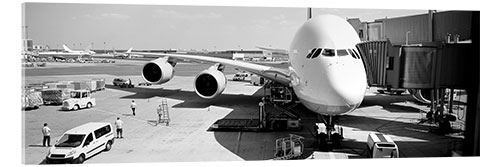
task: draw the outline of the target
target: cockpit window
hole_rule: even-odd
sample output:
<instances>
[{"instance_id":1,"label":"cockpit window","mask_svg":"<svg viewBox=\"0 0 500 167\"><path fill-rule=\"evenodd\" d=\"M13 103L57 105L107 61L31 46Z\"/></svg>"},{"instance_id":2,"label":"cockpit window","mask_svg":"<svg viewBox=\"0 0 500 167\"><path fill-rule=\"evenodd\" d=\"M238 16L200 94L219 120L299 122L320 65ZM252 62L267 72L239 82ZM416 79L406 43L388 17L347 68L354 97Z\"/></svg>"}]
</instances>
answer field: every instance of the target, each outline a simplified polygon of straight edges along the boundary
<instances>
[{"instance_id":1,"label":"cockpit window","mask_svg":"<svg viewBox=\"0 0 500 167\"><path fill-rule=\"evenodd\" d=\"M326 56L330 57L335 56L335 50L333 49L325 49L324 48L323 55Z\"/></svg>"},{"instance_id":2,"label":"cockpit window","mask_svg":"<svg viewBox=\"0 0 500 167\"><path fill-rule=\"evenodd\" d=\"M318 48L314 53L312 57L310 58L315 58L321 54L322 49L320 48Z\"/></svg>"},{"instance_id":3,"label":"cockpit window","mask_svg":"<svg viewBox=\"0 0 500 167\"><path fill-rule=\"evenodd\" d=\"M348 52L344 49L341 49L337 50L337 55L340 56L347 56L348 54Z\"/></svg>"},{"instance_id":4,"label":"cockpit window","mask_svg":"<svg viewBox=\"0 0 500 167\"><path fill-rule=\"evenodd\" d=\"M359 51L357 49L353 49L353 51L356 55L358 58L359 59L361 59L361 55Z\"/></svg>"},{"instance_id":5,"label":"cockpit window","mask_svg":"<svg viewBox=\"0 0 500 167\"><path fill-rule=\"evenodd\" d=\"M307 58L311 58L312 54L316 51L316 48L315 48L311 50L306 57Z\"/></svg>"},{"instance_id":6,"label":"cockpit window","mask_svg":"<svg viewBox=\"0 0 500 167\"><path fill-rule=\"evenodd\" d=\"M358 58L352 49L348 49L349 53L353 58L358 59Z\"/></svg>"}]
</instances>

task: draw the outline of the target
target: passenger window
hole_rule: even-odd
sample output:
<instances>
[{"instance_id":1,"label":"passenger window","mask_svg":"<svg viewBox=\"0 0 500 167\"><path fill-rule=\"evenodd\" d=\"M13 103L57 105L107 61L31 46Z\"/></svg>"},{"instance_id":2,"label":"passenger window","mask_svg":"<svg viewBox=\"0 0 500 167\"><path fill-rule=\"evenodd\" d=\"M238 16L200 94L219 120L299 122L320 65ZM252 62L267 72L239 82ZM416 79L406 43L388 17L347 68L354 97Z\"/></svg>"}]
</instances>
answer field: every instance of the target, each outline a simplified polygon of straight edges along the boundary
<instances>
[{"instance_id":1,"label":"passenger window","mask_svg":"<svg viewBox=\"0 0 500 167\"><path fill-rule=\"evenodd\" d=\"M312 57L313 58L318 57L316 56L320 56L318 55L321 54L322 49L320 48L318 48L314 53Z\"/></svg>"},{"instance_id":2,"label":"passenger window","mask_svg":"<svg viewBox=\"0 0 500 167\"><path fill-rule=\"evenodd\" d=\"M311 50L306 57L307 58L311 58L312 54L316 51L316 48L315 48Z\"/></svg>"},{"instance_id":3,"label":"passenger window","mask_svg":"<svg viewBox=\"0 0 500 167\"><path fill-rule=\"evenodd\" d=\"M330 57L335 56L335 50L333 49L325 49L324 48L323 55L326 56Z\"/></svg>"},{"instance_id":4,"label":"passenger window","mask_svg":"<svg viewBox=\"0 0 500 167\"><path fill-rule=\"evenodd\" d=\"M82 94L82 98L84 98L88 97L88 92L83 92Z\"/></svg>"},{"instance_id":5,"label":"passenger window","mask_svg":"<svg viewBox=\"0 0 500 167\"><path fill-rule=\"evenodd\" d=\"M341 50L337 50L337 55L340 56L347 56L348 54L348 52L344 49L339 49Z\"/></svg>"},{"instance_id":6,"label":"passenger window","mask_svg":"<svg viewBox=\"0 0 500 167\"><path fill-rule=\"evenodd\" d=\"M93 141L93 137L91 132L90 134L88 134L86 139L84 143L84 147L86 145L88 145Z\"/></svg>"}]
</instances>

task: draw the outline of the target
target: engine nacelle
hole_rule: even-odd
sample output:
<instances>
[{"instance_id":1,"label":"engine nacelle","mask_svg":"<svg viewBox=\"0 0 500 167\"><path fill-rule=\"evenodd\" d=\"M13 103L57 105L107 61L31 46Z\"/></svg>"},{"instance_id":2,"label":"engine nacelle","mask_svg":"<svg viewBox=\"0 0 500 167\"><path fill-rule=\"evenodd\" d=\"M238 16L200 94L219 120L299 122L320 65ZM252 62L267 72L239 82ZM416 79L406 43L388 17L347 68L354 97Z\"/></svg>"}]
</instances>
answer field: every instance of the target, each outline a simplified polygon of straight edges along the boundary
<instances>
[{"instance_id":1,"label":"engine nacelle","mask_svg":"<svg viewBox=\"0 0 500 167\"><path fill-rule=\"evenodd\" d=\"M143 66L142 72L142 76L145 81L149 83L156 84L160 84L165 83L172 79L174 75L174 70L173 66L169 63L167 58L160 58L147 63Z\"/></svg>"},{"instance_id":2,"label":"engine nacelle","mask_svg":"<svg viewBox=\"0 0 500 167\"><path fill-rule=\"evenodd\" d=\"M420 102L425 104L429 104L431 103L430 98L431 100L431 89L408 89L410 94L411 94L414 99Z\"/></svg>"},{"instance_id":3,"label":"engine nacelle","mask_svg":"<svg viewBox=\"0 0 500 167\"><path fill-rule=\"evenodd\" d=\"M209 69L201 72L196 76L194 83L195 92L201 97L205 99L212 99L221 94L224 90L226 86L227 82L227 80L225 76L221 71L214 69Z\"/></svg>"}]
</instances>

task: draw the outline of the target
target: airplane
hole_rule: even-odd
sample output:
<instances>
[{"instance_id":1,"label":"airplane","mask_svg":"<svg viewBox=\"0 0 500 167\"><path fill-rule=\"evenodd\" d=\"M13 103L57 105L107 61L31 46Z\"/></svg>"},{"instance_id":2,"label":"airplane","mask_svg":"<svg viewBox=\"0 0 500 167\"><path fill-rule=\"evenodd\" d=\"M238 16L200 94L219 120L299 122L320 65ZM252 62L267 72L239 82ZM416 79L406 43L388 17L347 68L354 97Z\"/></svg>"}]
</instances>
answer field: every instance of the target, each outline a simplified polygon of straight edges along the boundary
<instances>
[{"instance_id":1,"label":"airplane","mask_svg":"<svg viewBox=\"0 0 500 167\"><path fill-rule=\"evenodd\" d=\"M91 58L95 53L95 52L88 49L84 51L76 51L72 50L65 45L63 43L63 51L59 52L59 51L38 52L37 55L37 57L52 57L56 59L72 59L87 58Z\"/></svg>"},{"instance_id":2,"label":"airplane","mask_svg":"<svg viewBox=\"0 0 500 167\"><path fill-rule=\"evenodd\" d=\"M129 48L126 52L123 52L119 53L114 50L113 51L113 57L116 58L123 58L121 59L131 58L144 57L141 55L128 54L132 51L133 48Z\"/></svg>"},{"instance_id":3,"label":"airplane","mask_svg":"<svg viewBox=\"0 0 500 167\"><path fill-rule=\"evenodd\" d=\"M256 48L266 51L267 51L280 54L284 55L288 55L288 51L284 49L279 49L270 47L262 46L256 46Z\"/></svg>"},{"instance_id":4,"label":"airplane","mask_svg":"<svg viewBox=\"0 0 500 167\"><path fill-rule=\"evenodd\" d=\"M227 80L223 72L225 65L234 67L263 77L267 79L291 88L300 102L311 111L329 117L331 123L332 117L348 113L359 107L364 97L367 86L367 77L360 53L356 48L356 44L360 42L358 35L347 21L337 16L331 15L323 15L307 20L297 31L288 51L290 64L289 69L280 69L252 63L220 58L195 55L137 52L128 53L162 57L144 64L142 71L142 77L147 83L156 84L162 84L171 80L174 75L174 69L177 59L183 59L214 63L209 69L202 71L194 78L194 89L198 96L205 99L212 99L221 94L225 88Z\"/></svg>"},{"instance_id":5,"label":"airplane","mask_svg":"<svg viewBox=\"0 0 500 167\"><path fill-rule=\"evenodd\" d=\"M76 51L71 49L64 44L62 45L63 47L63 52L70 53L79 53L85 55L89 55L91 56L95 54L95 52L90 50L90 45L86 50L82 51Z\"/></svg>"}]
</instances>

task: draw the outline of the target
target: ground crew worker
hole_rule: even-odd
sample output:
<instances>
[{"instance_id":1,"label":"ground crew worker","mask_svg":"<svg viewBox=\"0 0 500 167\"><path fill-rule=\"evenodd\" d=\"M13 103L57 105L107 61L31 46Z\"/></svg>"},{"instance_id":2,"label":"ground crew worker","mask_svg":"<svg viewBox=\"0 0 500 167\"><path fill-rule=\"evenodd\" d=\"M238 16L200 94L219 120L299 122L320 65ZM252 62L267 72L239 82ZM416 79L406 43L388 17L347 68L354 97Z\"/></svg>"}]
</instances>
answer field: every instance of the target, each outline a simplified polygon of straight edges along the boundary
<instances>
[{"instance_id":1,"label":"ground crew worker","mask_svg":"<svg viewBox=\"0 0 500 167\"><path fill-rule=\"evenodd\" d=\"M163 113L161 105L159 105L157 109L157 113L159 118L158 121L160 124L162 116Z\"/></svg>"},{"instance_id":2,"label":"ground crew worker","mask_svg":"<svg viewBox=\"0 0 500 167\"><path fill-rule=\"evenodd\" d=\"M135 115L136 104L133 99L130 106L131 107L134 117Z\"/></svg>"},{"instance_id":3,"label":"ground crew worker","mask_svg":"<svg viewBox=\"0 0 500 167\"><path fill-rule=\"evenodd\" d=\"M43 140L43 144L42 144L45 148L45 146L50 147L50 135L51 129L49 128L47 123L44 123L44 127L42 128ZM46 144L47 142L47 146Z\"/></svg>"},{"instance_id":4,"label":"ground crew worker","mask_svg":"<svg viewBox=\"0 0 500 167\"><path fill-rule=\"evenodd\" d=\"M121 118L117 117L117 121L116 119L115 123L117 134L117 138L123 138L122 133L123 133L122 124L123 126L123 121L119 119Z\"/></svg>"}]
</instances>

